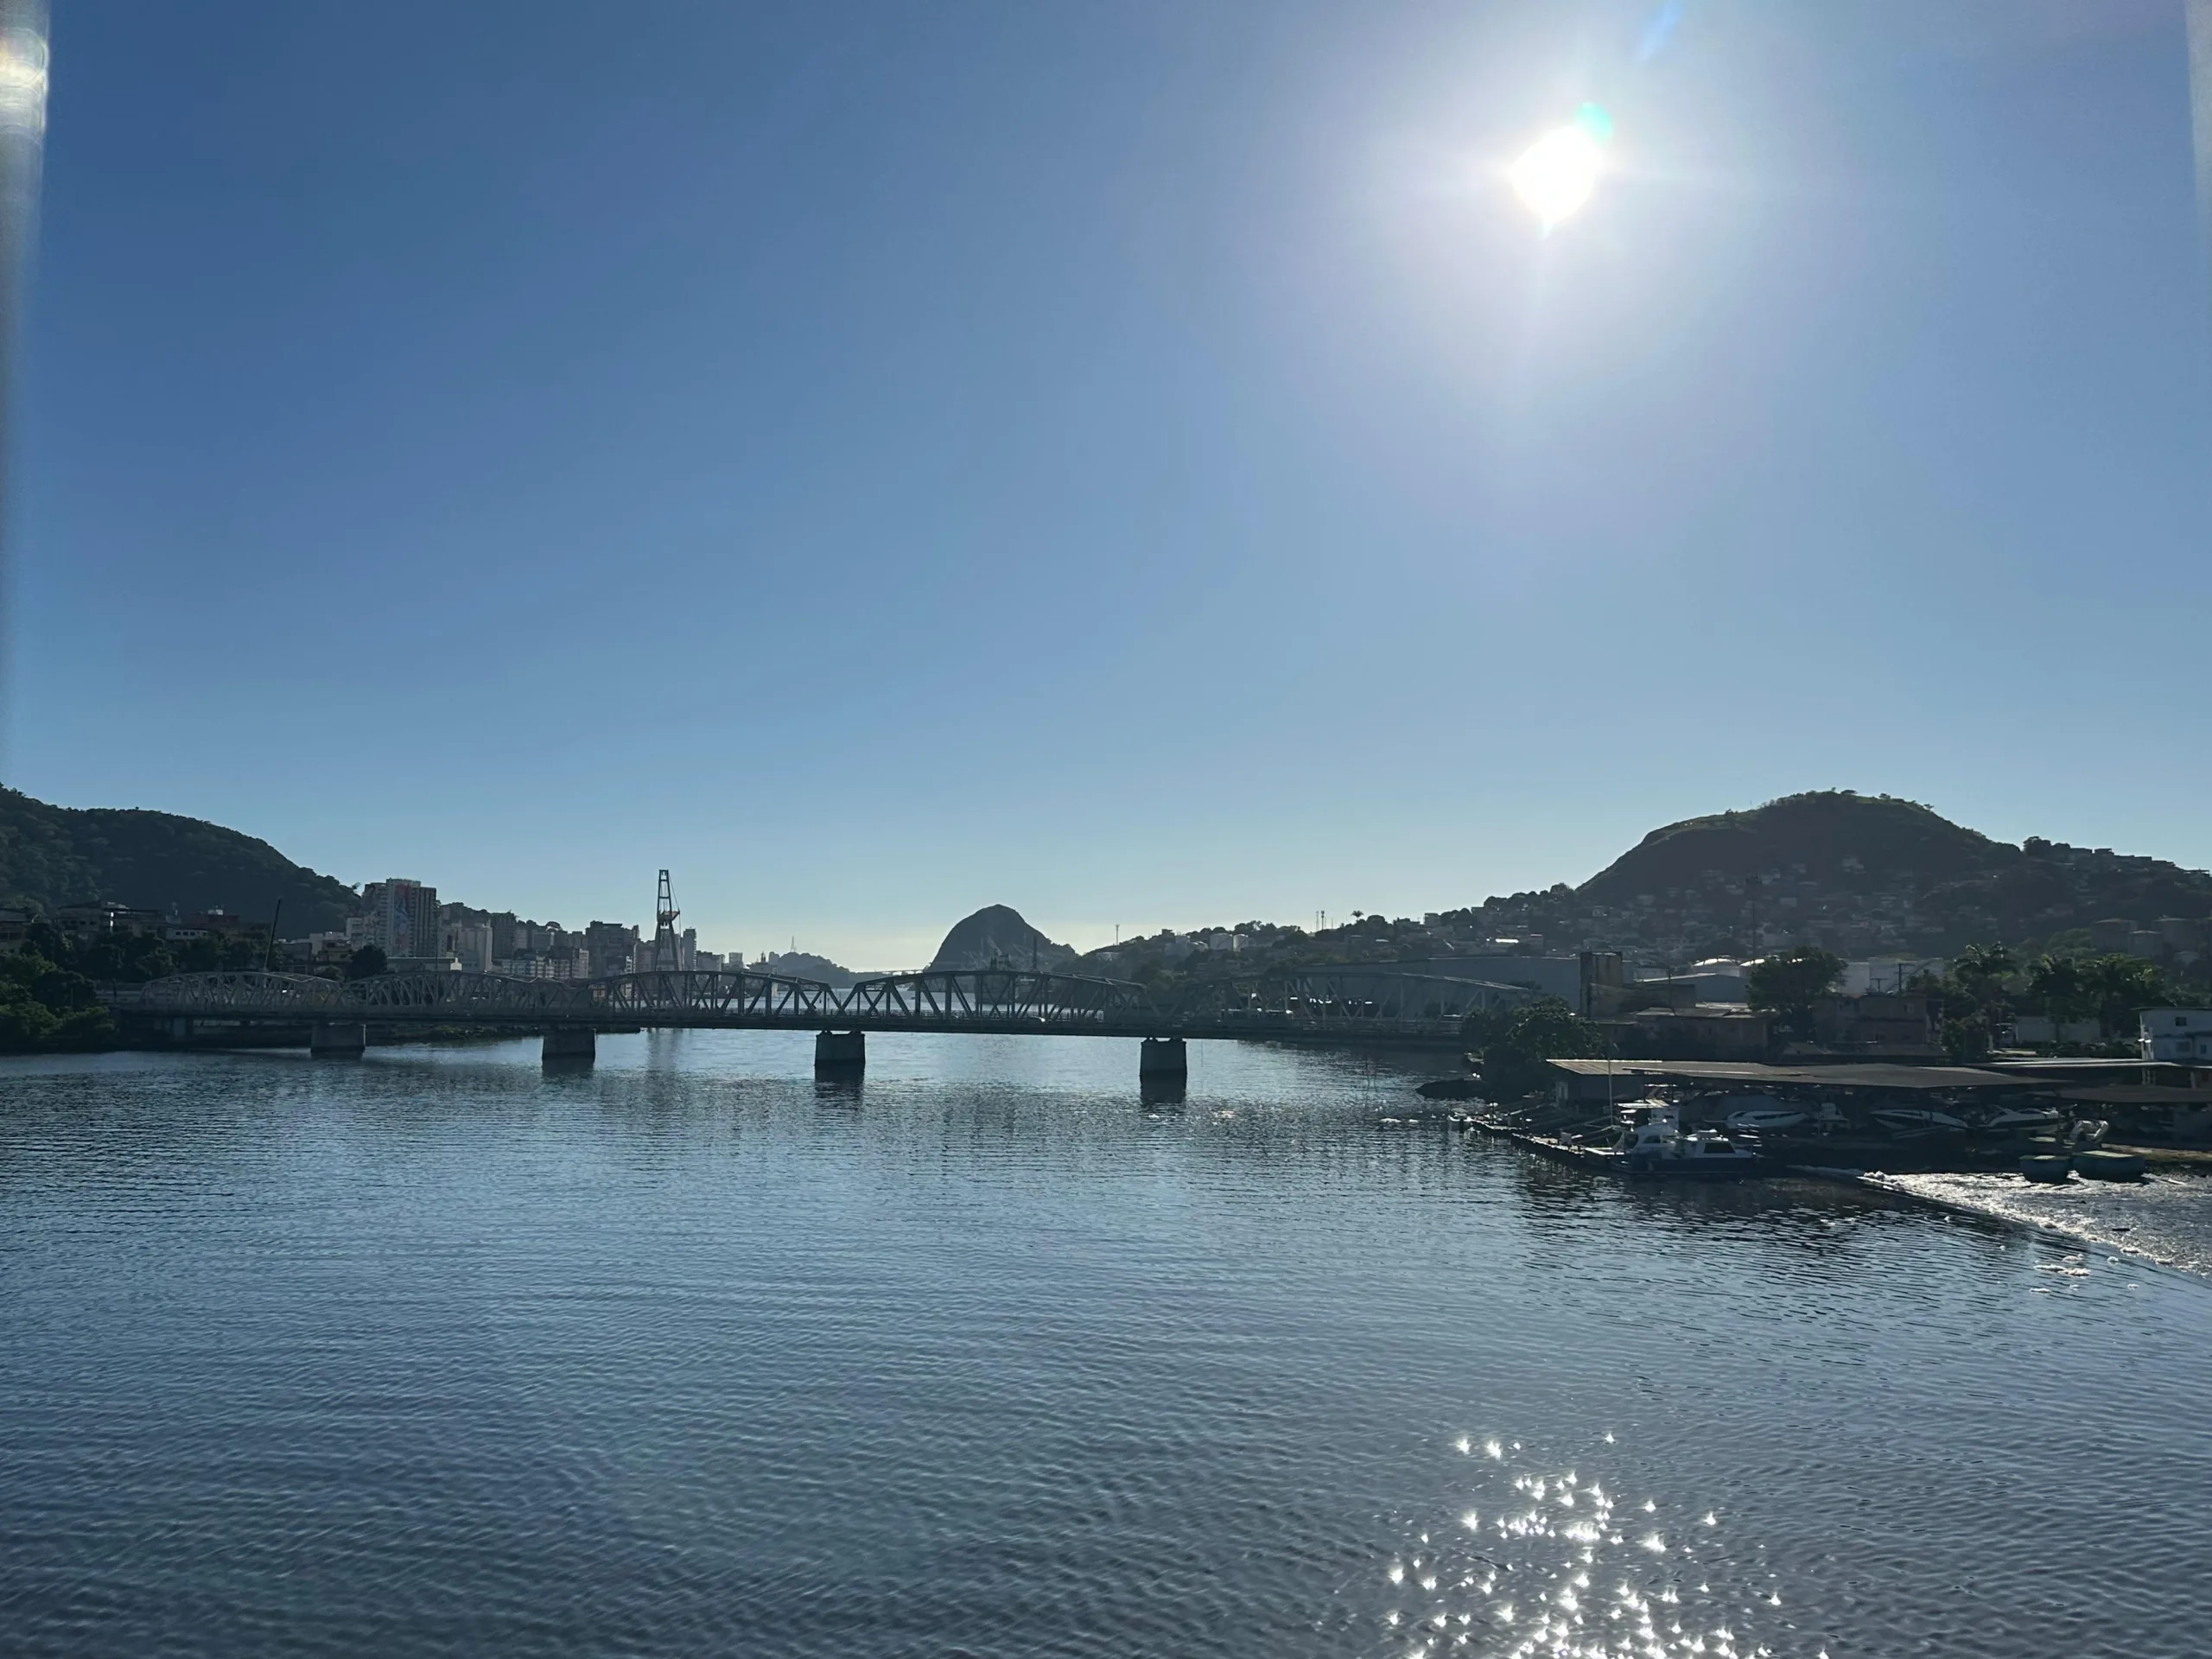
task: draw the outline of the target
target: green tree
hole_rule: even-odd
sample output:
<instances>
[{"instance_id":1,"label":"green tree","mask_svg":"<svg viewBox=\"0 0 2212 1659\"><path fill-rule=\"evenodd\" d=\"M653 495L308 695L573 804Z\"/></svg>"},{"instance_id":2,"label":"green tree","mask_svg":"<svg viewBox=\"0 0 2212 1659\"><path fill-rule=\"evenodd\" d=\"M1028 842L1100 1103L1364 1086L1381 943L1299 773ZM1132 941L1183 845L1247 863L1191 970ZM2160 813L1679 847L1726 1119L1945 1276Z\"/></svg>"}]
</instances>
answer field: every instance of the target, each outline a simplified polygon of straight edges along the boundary
<instances>
[{"instance_id":1,"label":"green tree","mask_svg":"<svg viewBox=\"0 0 2212 1659\"><path fill-rule=\"evenodd\" d=\"M136 983L166 976L177 971L175 957L157 934L148 932L127 932L104 937L78 954L76 967L96 982Z\"/></svg>"},{"instance_id":2,"label":"green tree","mask_svg":"<svg viewBox=\"0 0 2212 1659\"><path fill-rule=\"evenodd\" d=\"M20 1052L39 1049L53 1036L60 1021L55 1015L32 999L0 1001L0 1052Z\"/></svg>"},{"instance_id":3,"label":"green tree","mask_svg":"<svg viewBox=\"0 0 2212 1659\"><path fill-rule=\"evenodd\" d=\"M367 944L353 952L346 965L346 977L350 980L364 979L383 974L388 969L388 958L382 948L373 944Z\"/></svg>"},{"instance_id":4,"label":"green tree","mask_svg":"<svg viewBox=\"0 0 2212 1659\"><path fill-rule=\"evenodd\" d=\"M112 1020L90 980L28 944L22 949L0 955L0 1051L22 1052L42 1048L98 1046L112 1035ZM66 959L67 944L50 930L41 929L42 938Z\"/></svg>"},{"instance_id":5,"label":"green tree","mask_svg":"<svg viewBox=\"0 0 2212 1659\"><path fill-rule=\"evenodd\" d=\"M2025 996L2028 1006L2057 1024L2082 1020L2094 1010L2094 1001L2088 991L2080 959L2072 957L2045 955L2037 959L2029 969Z\"/></svg>"},{"instance_id":6,"label":"green tree","mask_svg":"<svg viewBox=\"0 0 2212 1659\"><path fill-rule=\"evenodd\" d=\"M1954 976L1964 985L1975 988L2000 985L2005 977L2016 972L2020 965L2012 951L2001 944L1970 944L1961 951L1953 967Z\"/></svg>"},{"instance_id":7,"label":"green tree","mask_svg":"<svg viewBox=\"0 0 2212 1659\"><path fill-rule=\"evenodd\" d=\"M1986 1058L1996 1030L2011 1017L2012 1004L2009 979L2020 967L2015 954L2001 944L1974 944L1962 949L1946 977L1937 981L1925 975L1916 978L1910 988L1940 999L1944 1046L1952 1059L1968 1060Z\"/></svg>"},{"instance_id":8,"label":"green tree","mask_svg":"<svg viewBox=\"0 0 2212 1659\"><path fill-rule=\"evenodd\" d=\"M1774 1014L1777 1027L1786 1034L1804 1038L1811 1036L1813 1005L1831 988L1841 975L1845 965L1840 957L1815 946L1800 946L1781 956L1769 957L1753 965L1746 977L1746 995L1751 1007Z\"/></svg>"},{"instance_id":9,"label":"green tree","mask_svg":"<svg viewBox=\"0 0 2212 1659\"><path fill-rule=\"evenodd\" d=\"M1602 1030L1578 1017L1563 1000L1546 996L1510 1008L1469 1015L1461 1033L1467 1051L1480 1058L1484 1096L1494 1102L1517 1099L1546 1085L1551 1076L1544 1062L1553 1058L1602 1057L1610 1048Z\"/></svg>"},{"instance_id":10,"label":"green tree","mask_svg":"<svg viewBox=\"0 0 2212 1659\"><path fill-rule=\"evenodd\" d=\"M2125 955L2110 955L2094 958L2082 965L2083 988L2107 1042L2134 1035L2140 1010L2161 1006L2170 1001L2159 968L2145 959Z\"/></svg>"}]
</instances>

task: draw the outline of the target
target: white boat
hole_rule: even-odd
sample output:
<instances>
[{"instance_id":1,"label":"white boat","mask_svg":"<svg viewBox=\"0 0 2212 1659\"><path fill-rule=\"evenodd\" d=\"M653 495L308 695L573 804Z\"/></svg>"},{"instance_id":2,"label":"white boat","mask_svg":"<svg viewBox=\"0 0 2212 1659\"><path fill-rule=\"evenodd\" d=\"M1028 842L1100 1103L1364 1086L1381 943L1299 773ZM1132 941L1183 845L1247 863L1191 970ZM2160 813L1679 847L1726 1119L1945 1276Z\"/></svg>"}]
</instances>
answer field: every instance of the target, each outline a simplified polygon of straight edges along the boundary
<instances>
[{"instance_id":1,"label":"white boat","mask_svg":"<svg viewBox=\"0 0 2212 1659\"><path fill-rule=\"evenodd\" d=\"M1729 1115L1725 1122L1730 1133L1781 1133L1802 1128L1812 1122L1812 1114L1804 1109L1777 1107L1740 1109Z\"/></svg>"},{"instance_id":2,"label":"white boat","mask_svg":"<svg viewBox=\"0 0 2212 1659\"><path fill-rule=\"evenodd\" d=\"M1775 1102L1761 1107L1746 1108L1731 1113L1725 1121L1731 1134L1785 1135L1805 1128L1839 1125L1846 1120L1833 1102L1821 1102L1815 1107L1791 1107Z\"/></svg>"},{"instance_id":3,"label":"white boat","mask_svg":"<svg viewBox=\"0 0 2212 1659\"><path fill-rule=\"evenodd\" d=\"M2063 1115L2053 1108L2007 1108L1997 1111L1979 1127L1986 1133L2031 1134L2056 1131L2063 1126Z\"/></svg>"},{"instance_id":4,"label":"white boat","mask_svg":"<svg viewBox=\"0 0 2212 1659\"><path fill-rule=\"evenodd\" d=\"M1903 1135L1964 1133L1969 1127L1964 1120L1947 1112L1930 1109L1882 1108L1869 1112L1871 1120L1893 1135Z\"/></svg>"},{"instance_id":5,"label":"white boat","mask_svg":"<svg viewBox=\"0 0 2212 1659\"><path fill-rule=\"evenodd\" d=\"M1633 1179L1737 1179L1755 1172L1761 1163L1757 1154L1735 1144L1724 1135L1708 1131L1686 1131L1681 1127L1679 1108L1669 1103L1645 1100L1623 1109L1621 1135L1615 1151L1626 1173Z\"/></svg>"}]
</instances>

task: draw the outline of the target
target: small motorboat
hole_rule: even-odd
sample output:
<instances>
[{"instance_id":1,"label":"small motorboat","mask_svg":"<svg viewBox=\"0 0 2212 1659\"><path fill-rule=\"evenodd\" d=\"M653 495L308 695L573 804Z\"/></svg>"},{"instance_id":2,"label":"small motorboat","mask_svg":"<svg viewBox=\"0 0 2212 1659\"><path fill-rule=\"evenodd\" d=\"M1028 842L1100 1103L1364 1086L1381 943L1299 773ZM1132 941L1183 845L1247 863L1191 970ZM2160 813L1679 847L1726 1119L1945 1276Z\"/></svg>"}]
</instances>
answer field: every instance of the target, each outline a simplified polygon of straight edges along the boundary
<instances>
[{"instance_id":1,"label":"small motorboat","mask_svg":"<svg viewBox=\"0 0 2212 1659\"><path fill-rule=\"evenodd\" d=\"M2064 1184L2071 1179L2072 1160L2064 1154L2032 1154L2019 1159L2019 1172L2028 1181L2046 1184Z\"/></svg>"},{"instance_id":2,"label":"small motorboat","mask_svg":"<svg viewBox=\"0 0 2212 1659\"><path fill-rule=\"evenodd\" d=\"M1869 1113L1870 1119L1893 1135L1902 1137L1945 1134L1963 1134L1969 1127L1964 1120L1950 1113L1931 1109L1881 1108Z\"/></svg>"},{"instance_id":3,"label":"small motorboat","mask_svg":"<svg viewBox=\"0 0 2212 1659\"><path fill-rule=\"evenodd\" d=\"M1730 1134L1786 1136L1807 1129L1828 1130L1842 1126L1847 1120L1833 1102L1822 1101L1815 1107L1788 1106L1771 1101L1764 1106L1749 1107L1730 1113L1725 1122Z\"/></svg>"},{"instance_id":4,"label":"small motorboat","mask_svg":"<svg viewBox=\"0 0 2212 1659\"><path fill-rule=\"evenodd\" d=\"M1810 1113L1803 1109L1773 1107L1738 1110L1729 1115L1726 1121L1728 1130L1734 1134L1780 1134L1801 1128L1812 1121Z\"/></svg>"},{"instance_id":5,"label":"small motorboat","mask_svg":"<svg viewBox=\"0 0 2212 1659\"><path fill-rule=\"evenodd\" d=\"M1982 1132L1994 1134L2034 1135L2052 1133L2062 1128L2064 1122L2063 1115L2054 1108L2005 1108L1996 1112L1979 1126Z\"/></svg>"},{"instance_id":6,"label":"small motorboat","mask_svg":"<svg viewBox=\"0 0 2212 1659\"><path fill-rule=\"evenodd\" d=\"M2088 1179L2118 1182L2135 1182L2143 1179L2147 1168L2146 1160L2139 1154L2102 1148L2075 1153L2070 1160L2074 1171Z\"/></svg>"}]
</instances>

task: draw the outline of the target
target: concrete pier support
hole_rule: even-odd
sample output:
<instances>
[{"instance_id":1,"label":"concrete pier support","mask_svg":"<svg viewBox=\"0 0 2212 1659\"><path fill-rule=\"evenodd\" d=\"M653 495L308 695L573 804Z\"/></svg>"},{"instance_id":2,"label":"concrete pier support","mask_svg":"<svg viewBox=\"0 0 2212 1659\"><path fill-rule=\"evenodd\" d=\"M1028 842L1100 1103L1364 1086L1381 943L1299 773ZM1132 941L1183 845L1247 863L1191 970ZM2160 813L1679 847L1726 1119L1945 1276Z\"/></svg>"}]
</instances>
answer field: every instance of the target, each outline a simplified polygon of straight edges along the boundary
<instances>
[{"instance_id":1,"label":"concrete pier support","mask_svg":"<svg viewBox=\"0 0 2212 1659\"><path fill-rule=\"evenodd\" d=\"M865 1033L856 1030L847 1032L823 1031L817 1033L815 1053L815 1069L817 1074L856 1072L865 1068Z\"/></svg>"},{"instance_id":2,"label":"concrete pier support","mask_svg":"<svg viewBox=\"0 0 2212 1659\"><path fill-rule=\"evenodd\" d=\"M1140 1079L1185 1079L1188 1071L1185 1044L1182 1038L1148 1038L1143 1039L1140 1058Z\"/></svg>"},{"instance_id":3,"label":"concrete pier support","mask_svg":"<svg viewBox=\"0 0 2212 1659\"><path fill-rule=\"evenodd\" d=\"M1139 1101L1146 1108L1179 1107L1185 1103L1187 1093L1187 1077L1183 1072L1141 1076L1139 1080Z\"/></svg>"},{"instance_id":4,"label":"concrete pier support","mask_svg":"<svg viewBox=\"0 0 2212 1659\"><path fill-rule=\"evenodd\" d=\"M365 1026L360 1022L316 1021L310 1027L310 1052L312 1056L321 1058L359 1058L365 1050Z\"/></svg>"},{"instance_id":5,"label":"concrete pier support","mask_svg":"<svg viewBox=\"0 0 2212 1659\"><path fill-rule=\"evenodd\" d=\"M543 1032L542 1058L543 1063L588 1065L594 1063L596 1032L591 1027L550 1027Z\"/></svg>"}]
</instances>

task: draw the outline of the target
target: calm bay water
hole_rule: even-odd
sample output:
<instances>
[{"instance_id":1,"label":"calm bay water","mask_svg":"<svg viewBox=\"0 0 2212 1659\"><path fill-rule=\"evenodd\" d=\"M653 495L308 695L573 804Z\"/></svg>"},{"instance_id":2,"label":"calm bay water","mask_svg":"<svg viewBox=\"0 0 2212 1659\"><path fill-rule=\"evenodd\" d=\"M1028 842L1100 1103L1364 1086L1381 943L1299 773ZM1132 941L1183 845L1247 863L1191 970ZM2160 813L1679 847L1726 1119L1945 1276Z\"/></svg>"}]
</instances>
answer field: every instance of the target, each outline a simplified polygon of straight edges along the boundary
<instances>
[{"instance_id":1,"label":"calm bay water","mask_svg":"<svg viewBox=\"0 0 2212 1659\"><path fill-rule=\"evenodd\" d=\"M1365 1059L1205 1046L1179 1109L1139 1104L1131 1044L874 1037L863 1085L817 1085L805 1038L692 1033L603 1040L594 1071L542 1076L534 1046L378 1051L359 1065L260 1054L6 1063L0 1074L0 1650L14 1655L2185 1655L2212 1648L2212 1284L1809 1184L1633 1192L1434 1127L1381 1124L1411 1105L1408 1076Z\"/></svg>"}]
</instances>

